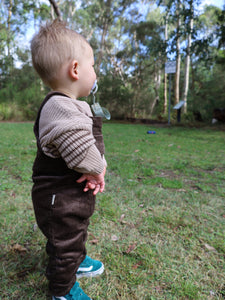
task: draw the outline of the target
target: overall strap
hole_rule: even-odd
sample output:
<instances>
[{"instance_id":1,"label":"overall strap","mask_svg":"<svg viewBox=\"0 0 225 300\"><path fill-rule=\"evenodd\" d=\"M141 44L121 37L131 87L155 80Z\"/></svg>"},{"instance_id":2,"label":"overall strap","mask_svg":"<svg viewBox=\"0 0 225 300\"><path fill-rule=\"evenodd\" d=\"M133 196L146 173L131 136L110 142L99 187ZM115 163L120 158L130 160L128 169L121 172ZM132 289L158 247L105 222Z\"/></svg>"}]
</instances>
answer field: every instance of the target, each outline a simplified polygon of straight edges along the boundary
<instances>
[{"instance_id":1,"label":"overall strap","mask_svg":"<svg viewBox=\"0 0 225 300\"><path fill-rule=\"evenodd\" d=\"M44 100L43 101L38 111L36 120L34 124L33 130L37 140L37 144L40 149L39 134L39 122L40 116L42 109L49 99L53 96L58 95L70 98L68 96L60 92L53 91L53 92L48 93Z\"/></svg>"},{"instance_id":2,"label":"overall strap","mask_svg":"<svg viewBox=\"0 0 225 300\"><path fill-rule=\"evenodd\" d=\"M37 117L34 125L34 132L36 137L38 138L39 136L39 122L40 116L42 109L49 99L53 96L58 95L67 97L69 97L64 94L60 92L53 91L53 92L48 93L44 100L43 101L38 111Z\"/></svg>"}]
</instances>

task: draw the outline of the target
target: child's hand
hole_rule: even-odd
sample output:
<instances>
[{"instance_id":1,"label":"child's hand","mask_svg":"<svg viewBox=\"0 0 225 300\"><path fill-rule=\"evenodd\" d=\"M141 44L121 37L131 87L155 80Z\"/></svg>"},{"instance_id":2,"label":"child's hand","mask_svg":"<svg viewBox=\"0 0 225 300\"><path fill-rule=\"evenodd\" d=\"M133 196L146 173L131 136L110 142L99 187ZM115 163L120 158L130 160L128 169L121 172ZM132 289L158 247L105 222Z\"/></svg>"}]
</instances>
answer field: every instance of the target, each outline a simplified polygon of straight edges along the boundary
<instances>
[{"instance_id":1,"label":"child's hand","mask_svg":"<svg viewBox=\"0 0 225 300\"><path fill-rule=\"evenodd\" d=\"M103 192L104 190L105 184L104 177L106 169L104 168L103 172L100 174L84 174L76 181L79 183L80 183L86 180L87 181L84 190L84 192L86 192L91 189L91 190L95 190L93 191L93 195L95 195L99 192Z\"/></svg>"}]
</instances>

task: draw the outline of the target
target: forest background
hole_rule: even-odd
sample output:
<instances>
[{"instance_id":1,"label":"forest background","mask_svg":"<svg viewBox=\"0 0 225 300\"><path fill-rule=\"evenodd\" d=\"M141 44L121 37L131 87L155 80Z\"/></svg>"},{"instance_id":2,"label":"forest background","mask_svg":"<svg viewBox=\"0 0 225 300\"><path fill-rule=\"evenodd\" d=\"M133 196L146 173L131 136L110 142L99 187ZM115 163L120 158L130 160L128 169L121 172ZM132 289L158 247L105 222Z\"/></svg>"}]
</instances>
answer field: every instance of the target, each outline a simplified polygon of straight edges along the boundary
<instances>
[{"instance_id":1,"label":"forest background","mask_svg":"<svg viewBox=\"0 0 225 300\"><path fill-rule=\"evenodd\" d=\"M1 0L0 7L0 120L26 121L34 119L41 102L48 91L34 71L32 67L29 45L32 34L37 31L41 23L58 17L66 21L69 27L77 31L87 38L94 49L95 57L95 69L98 77L99 89L96 100L109 109L113 119L142 118L161 120L166 120L168 112L169 84L169 76L171 80L171 108L181 100L185 101L183 108L185 120L192 121L196 116L206 122L212 120L212 113L214 109L224 107L225 97L225 5L222 9L213 5L206 5L200 10L202 0L164 0L160 1L130 0L99 0L59 1ZM165 63L171 60L176 62L176 73L169 75L165 73ZM171 118L175 118L175 113L173 109Z\"/></svg>"}]
</instances>

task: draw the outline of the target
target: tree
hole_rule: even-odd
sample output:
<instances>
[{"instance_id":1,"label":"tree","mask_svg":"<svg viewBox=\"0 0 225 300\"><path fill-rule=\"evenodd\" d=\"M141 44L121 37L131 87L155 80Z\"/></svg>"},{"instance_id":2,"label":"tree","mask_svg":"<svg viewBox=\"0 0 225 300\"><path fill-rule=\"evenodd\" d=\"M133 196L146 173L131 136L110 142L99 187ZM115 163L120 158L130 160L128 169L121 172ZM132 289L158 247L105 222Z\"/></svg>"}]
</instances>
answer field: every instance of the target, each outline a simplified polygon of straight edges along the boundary
<instances>
[{"instance_id":1,"label":"tree","mask_svg":"<svg viewBox=\"0 0 225 300\"><path fill-rule=\"evenodd\" d=\"M43 86L33 73L28 49L29 45L23 47L18 38L22 36L25 41L25 32L32 27L36 27L41 21L58 17L66 21L69 27L82 34L91 44L94 50L99 85L98 100L112 112L113 117L132 117L145 118L166 112L167 106L167 77L165 73L163 85L162 79L165 61L169 59L178 59L176 86L176 96L174 104L179 101L181 92L184 100L188 98L188 111L194 110L197 106L202 108L203 115L207 116L207 109L213 108L213 92L218 100L223 98L222 70L225 64L224 53L224 12L213 6L206 6L205 10L199 17L196 13L196 8L199 0L161 0L156 10L151 1L136 2L135 0L82 0L78 2L73 0L64 0L44 2L40 0L35 1L29 0L5 0L0 8L0 102L5 101L22 104L24 97L29 100L23 108L24 114L31 119L30 107L35 107L37 100L34 96L43 92ZM220 81L220 86L217 90L213 88L214 78ZM188 85L189 73L192 87L188 93ZM29 78L33 78L33 84L29 83ZM140 10L142 4L144 9ZM212 87L210 92L208 86ZM36 102L32 102L34 97ZM180 90L181 85L184 89ZM19 82L16 77L20 78Z\"/></svg>"},{"instance_id":2,"label":"tree","mask_svg":"<svg viewBox=\"0 0 225 300\"><path fill-rule=\"evenodd\" d=\"M177 24L176 31L176 65L175 84L175 103L176 105L179 101L180 96L179 94L180 88L179 90L180 78L180 65L181 61L180 50L180 38L181 32L180 34L181 28L181 4L180 0L177 0L176 9L176 20Z\"/></svg>"},{"instance_id":3,"label":"tree","mask_svg":"<svg viewBox=\"0 0 225 300\"><path fill-rule=\"evenodd\" d=\"M222 31L220 27L224 24L219 22L219 18L222 12L220 9L214 6L205 6L203 12L194 22L195 36L192 43L192 58L191 62L192 68L192 72L191 76L192 80L192 87L189 94L189 104L192 110L196 111L196 110L200 111L204 119L211 119L213 109L217 107L224 107L224 92L225 88L224 73L225 58L224 51L220 42L221 33Z\"/></svg>"},{"instance_id":4,"label":"tree","mask_svg":"<svg viewBox=\"0 0 225 300\"><path fill-rule=\"evenodd\" d=\"M168 107L167 100L167 74L164 70L164 101L163 110L163 114L166 114L167 112L167 105ZM166 10L165 21L165 44L167 48L168 32L168 19L169 9ZM167 56L166 57L167 59Z\"/></svg>"},{"instance_id":5,"label":"tree","mask_svg":"<svg viewBox=\"0 0 225 300\"><path fill-rule=\"evenodd\" d=\"M221 12L217 12L218 18L218 23L219 27L218 25L216 32L219 39L219 42L218 47L223 49L224 51L225 49L225 4L222 11L221 9Z\"/></svg>"},{"instance_id":6,"label":"tree","mask_svg":"<svg viewBox=\"0 0 225 300\"><path fill-rule=\"evenodd\" d=\"M193 13L193 0L191 0L189 1L188 18L189 18L187 31L188 33L188 40L186 54L185 67L184 86L183 91L183 95L182 99L184 102L184 113L187 113L187 99L189 84L189 75L190 61L191 51L192 35L194 18Z\"/></svg>"},{"instance_id":7,"label":"tree","mask_svg":"<svg viewBox=\"0 0 225 300\"><path fill-rule=\"evenodd\" d=\"M139 101L142 106L144 101L146 106L143 115L145 113L151 116L156 107L160 102L160 91L162 72L162 67L165 55L165 44L163 41L162 36L164 28L163 27L163 16L161 13L159 8L150 10L146 17L146 21L134 24L130 32L134 42L135 48L132 49L136 56L134 60L136 62L133 74L136 83L135 96L136 102ZM142 94L142 102L140 99L140 94Z\"/></svg>"}]
</instances>

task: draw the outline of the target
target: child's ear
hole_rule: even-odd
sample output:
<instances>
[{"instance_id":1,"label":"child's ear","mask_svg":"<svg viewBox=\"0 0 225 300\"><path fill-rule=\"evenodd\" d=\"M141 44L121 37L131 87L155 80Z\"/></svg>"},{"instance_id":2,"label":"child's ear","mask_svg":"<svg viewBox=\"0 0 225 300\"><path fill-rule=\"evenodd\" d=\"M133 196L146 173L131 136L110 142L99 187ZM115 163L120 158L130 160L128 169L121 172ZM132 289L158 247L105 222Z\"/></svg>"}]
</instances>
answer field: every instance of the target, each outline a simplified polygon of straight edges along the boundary
<instances>
[{"instance_id":1,"label":"child's ear","mask_svg":"<svg viewBox=\"0 0 225 300\"><path fill-rule=\"evenodd\" d=\"M69 73L70 77L76 80L80 79L79 78L78 73L78 62L75 60L73 60L70 65L69 68Z\"/></svg>"}]
</instances>

